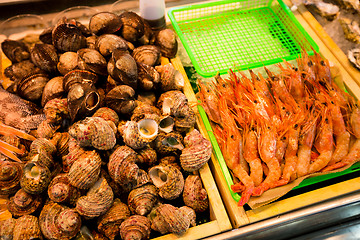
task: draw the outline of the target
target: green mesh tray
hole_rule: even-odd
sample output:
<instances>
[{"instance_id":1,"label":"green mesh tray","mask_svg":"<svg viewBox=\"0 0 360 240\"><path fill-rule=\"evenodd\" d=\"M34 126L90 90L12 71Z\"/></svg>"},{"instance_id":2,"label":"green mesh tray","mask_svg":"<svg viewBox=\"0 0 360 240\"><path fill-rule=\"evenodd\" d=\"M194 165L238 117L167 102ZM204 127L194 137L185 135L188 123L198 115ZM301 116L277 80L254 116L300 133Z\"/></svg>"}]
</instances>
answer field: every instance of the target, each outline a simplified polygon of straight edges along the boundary
<instances>
[{"instance_id":1,"label":"green mesh tray","mask_svg":"<svg viewBox=\"0 0 360 240\"><path fill-rule=\"evenodd\" d=\"M318 47L315 43L302 27L288 7L280 0L275 1L269 0L227 0L221 1L175 8L169 9L168 14L173 26L185 48L198 74L204 77L212 77L218 72L221 74L227 73L230 68L235 68L241 70L250 69L280 62L284 60L292 60L297 58L303 48L311 54L312 48L318 51Z\"/></svg>"}]
</instances>

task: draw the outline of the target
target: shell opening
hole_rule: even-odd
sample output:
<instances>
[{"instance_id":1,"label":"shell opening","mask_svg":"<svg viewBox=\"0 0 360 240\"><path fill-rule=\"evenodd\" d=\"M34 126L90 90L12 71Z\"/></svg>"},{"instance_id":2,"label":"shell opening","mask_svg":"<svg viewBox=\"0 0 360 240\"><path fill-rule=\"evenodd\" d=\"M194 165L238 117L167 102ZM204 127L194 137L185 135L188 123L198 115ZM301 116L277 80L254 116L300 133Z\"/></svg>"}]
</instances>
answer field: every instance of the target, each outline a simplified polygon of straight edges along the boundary
<instances>
[{"instance_id":1,"label":"shell opening","mask_svg":"<svg viewBox=\"0 0 360 240\"><path fill-rule=\"evenodd\" d=\"M170 115L171 111L171 108L173 104L173 100L170 98L165 98L163 101L162 110L164 115Z\"/></svg>"},{"instance_id":2,"label":"shell opening","mask_svg":"<svg viewBox=\"0 0 360 240\"><path fill-rule=\"evenodd\" d=\"M31 177L38 177L40 173L40 170L38 166L35 165L31 168L30 173Z\"/></svg>"},{"instance_id":3,"label":"shell opening","mask_svg":"<svg viewBox=\"0 0 360 240\"><path fill-rule=\"evenodd\" d=\"M142 137L150 139L156 136L158 132L158 125L155 120L151 119L143 119L138 122L138 127L139 133Z\"/></svg>"},{"instance_id":4,"label":"shell opening","mask_svg":"<svg viewBox=\"0 0 360 240\"><path fill-rule=\"evenodd\" d=\"M167 175L161 169L157 168L154 168L150 170L149 175L151 179L152 180L154 185L159 188L160 187L161 187L166 183L167 179Z\"/></svg>"},{"instance_id":5,"label":"shell opening","mask_svg":"<svg viewBox=\"0 0 360 240\"><path fill-rule=\"evenodd\" d=\"M86 101L86 109L91 110L92 110L96 107L98 106L100 99L99 94L96 92L92 92L87 96Z\"/></svg>"},{"instance_id":6,"label":"shell opening","mask_svg":"<svg viewBox=\"0 0 360 240\"><path fill-rule=\"evenodd\" d=\"M159 126L160 130L161 130L167 133L171 132L173 129L174 123L174 119L170 116L168 116L164 118L160 121Z\"/></svg>"},{"instance_id":7,"label":"shell opening","mask_svg":"<svg viewBox=\"0 0 360 240\"><path fill-rule=\"evenodd\" d=\"M185 148L184 147L181 142L179 142L176 138L172 137L169 137L165 138L162 142L163 145L167 146L181 150Z\"/></svg>"}]
</instances>

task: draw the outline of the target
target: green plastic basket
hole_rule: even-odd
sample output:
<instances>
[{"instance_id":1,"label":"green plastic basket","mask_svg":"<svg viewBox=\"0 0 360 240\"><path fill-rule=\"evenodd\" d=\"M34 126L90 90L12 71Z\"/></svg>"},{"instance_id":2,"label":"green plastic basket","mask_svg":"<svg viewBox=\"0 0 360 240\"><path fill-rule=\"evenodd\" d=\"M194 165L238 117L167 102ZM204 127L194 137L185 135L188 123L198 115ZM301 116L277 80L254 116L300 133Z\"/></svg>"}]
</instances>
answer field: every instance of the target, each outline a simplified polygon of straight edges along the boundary
<instances>
[{"instance_id":1,"label":"green plastic basket","mask_svg":"<svg viewBox=\"0 0 360 240\"><path fill-rule=\"evenodd\" d=\"M213 77L218 71L221 75L227 73L229 69L234 67L239 70L251 69L280 62L284 60L293 60L297 58L301 52L302 48L311 54L313 49L318 51L318 47L297 20L289 8L280 0L227 0L174 8L169 10L168 14L173 26L185 48L192 62L197 73L204 77Z\"/></svg>"}]
</instances>

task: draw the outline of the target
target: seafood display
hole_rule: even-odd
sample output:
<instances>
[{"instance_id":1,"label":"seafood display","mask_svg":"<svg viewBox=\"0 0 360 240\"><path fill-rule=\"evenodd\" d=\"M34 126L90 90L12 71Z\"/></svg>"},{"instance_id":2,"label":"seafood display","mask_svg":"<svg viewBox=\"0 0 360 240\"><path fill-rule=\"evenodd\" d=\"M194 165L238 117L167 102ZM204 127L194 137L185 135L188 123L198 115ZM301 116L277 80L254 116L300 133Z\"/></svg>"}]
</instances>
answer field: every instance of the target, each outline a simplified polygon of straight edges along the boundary
<instances>
[{"instance_id":1,"label":"seafood display","mask_svg":"<svg viewBox=\"0 0 360 240\"><path fill-rule=\"evenodd\" d=\"M5 124L0 124L0 149L3 154L0 163L0 193L8 197L7 207L13 218L0 223L0 239L13 235L15 239L86 239L116 239L148 239L153 235L172 233L180 236L196 224L196 213L209 210L208 195L197 172L209 161L212 151L211 143L195 128L195 113L183 92L184 77L171 63L160 65L162 57L171 58L176 56L178 46L175 33L170 29L152 30L146 21L134 12L125 11L119 15L109 12L95 13L87 26L73 19L62 18L55 25L41 33L37 42L30 44L22 39L16 40L5 40L1 45L4 54L12 63L3 70L6 81L0 89L0 120Z\"/></svg>"},{"instance_id":2,"label":"seafood display","mask_svg":"<svg viewBox=\"0 0 360 240\"><path fill-rule=\"evenodd\" d=\"M260 196L267 190L288 184L298 178L305 177L314 173L323 173L351 165L359 160L358 131L360 110L358 101L351 95L340 89L331 76L329 61L316 52L313 57L304 52L297 60L297 66L285 62L276 65L279 71L271 71L264 66L267 78L260 73L256 74L250 69L248 75L243 72L236 73L231 70L227 79L217 75L214 81L206 83L199 82L199 90L198 97L212 124L213 130L227 166L233 175L236 183L230 188L241 195L241 200L237 203L241 206L247 203L252 196Z\"/></svg>"}]
</instances>

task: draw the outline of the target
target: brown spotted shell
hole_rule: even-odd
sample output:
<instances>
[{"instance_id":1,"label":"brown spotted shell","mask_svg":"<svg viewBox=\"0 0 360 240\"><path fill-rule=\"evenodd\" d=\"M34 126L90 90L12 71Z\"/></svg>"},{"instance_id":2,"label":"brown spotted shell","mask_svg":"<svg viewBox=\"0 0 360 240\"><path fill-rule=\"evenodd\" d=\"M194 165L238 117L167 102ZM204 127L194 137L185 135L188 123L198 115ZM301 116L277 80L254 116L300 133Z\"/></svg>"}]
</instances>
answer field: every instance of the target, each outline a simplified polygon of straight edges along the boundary
<instances>
[{"instance_id":1,"label":"brown spotted shell","mask_svg":"<svg viewBox=\"0 0 360 240\"><path fill-rule=\"evenodd\" d=\"M191 207L185 206L183 206L178 209L183 212L183 214L189 218L190 220L190 226L192 227L196 226L196 212Z\"/></svg>"},{"instance_id":2,"label":"brown spotted shell","mask_svg":"<svg viewBox=\"0 0 360 240\"><path fill-rule=\"evenodd\" d=\"M60 203L68 203L74 206L77 200L81 195L81 194L80 190L71 185L69 181L68 176L68 175L64 173L58 175L54 178L53 178L48 187L48 188L47 192L50 199L55 202Z\"/></svg>"},{"instance_id":3,"label":"brown spotted shell","mask_svg":"<svg viewBox=\"0 0 360 240\"><path fill-rule=\"evenodd\" d=\"M158 133L158 125L155 120L151 119L143 119L138 122L132 121L127 121L126 124L121 127L121 131L120 132L122 137L125 144L134 149L141 149L143 148L153 141L156 137Z\"/></svg>"},{"instance_id":4,"label":"brown spotted shell","mask_svg":"<svg viewBox=\"0 0 360 240\"><path fill-rule=\"evenodd\" d=\"M114 123L116 127L119 123L119 117L117 113L112 109L107 107L100 107L93 115L93 117L100 117L107 121L108 122L110 121Z\"/></svg>"},{"instance_id":5,"label":"brown spotted shell","mask_svg":"<svg viewBox=\"0 0 360 240\"><path fill-rule=\"evenodd\" d=\"M101 163L101 159L99 154L94 150L92 151L85 151L77 156L77 160L72 164L68 173L68 178L71 185L80 189L89 189L98 180L100 173Z\"/></svg>"},{"instance_id":6,"label":"brown spotted shell","mask_svg":"<svg viewBox=\"0 0 360 240\"><path fill-rule=\"evenodd\" d=\"M107 62L105 58L101 55L101 53L94 49L86 48L82 48L77 51L78 59L78 65L79 69L86 70L93 72L99 75L107 75Z\"/></svg>"},{"instance_id":7,"label":"brown spotted shell","mask_svg":"<svg viewBox=\"0 0 360 240\"><path fill-rule=\"evenodd\" d=\"M17 220L11 217L2 221L0 221L0 235L1 239L6 240L12 240L13 238L13 230L15 226Z\"/></svg>"},{"instance_id":8,"label":"brown spotted shell","mask_svg":"<svg viewBox=\"0 0 360 240\"><path fill-rule=\"evenodd\" d=\"M75 139L71 138L70 137L68 145L69 147L69 152L63 159L63 171L68 173L73 163L79 159L81 155L86 151L78 145Z\"/></svg>"},{"instance_id":9,"label":"brown spotted shell","mask_svg":"<svg viewBox=\"0 0 360 240\"><path fill-rule=\"evenodd\" d=\"M49 201L43 208L40 214L39 219L39 223L41 230L44 235L46 239L63 240L68 240L76 236L80 229L82 223L80 215L76 211L65 206L60 205L57 203Z\"/></svg>"},{"instance_id":10,"label":"brown spotted shell","mask_svg":"<svg viewBox=\"0 0 360 240\"><path fill-rule=\"evenodd\" d=\"M24 215L31 214L37 210L41 204L42 200L40 195L33 195L28 193L21 189L19 189L14 196L13 195L7 203L7 208L10 213L11 213L13 217L19 217Z\"/></svg>"},{"instance_id":11,"label":"brown spotted shell","mask_svg":"<svg viewBox=\"0 0 360 240\"><path fill-rule=\"evenodd\" d=\"M148 184L134 189L129 193L128 198L128 203L130 210L133 214L143 215L144 216L150 213L151 209L157 204L159 197L157 188L153 185L152 184Z\"/></svg>"},{"instance_id":12,"label":"brown spotted shell","mask_svg":"<svg viewBox=\"0 0 360 240\"><path fill-rule=\"evenodd\" d=\"M132 55L134 58L136 62L142 63L149 66L153 66L152 67L159 64L160 62L161 53L159 48L157 46L151 45L143 45L134 49Z\"/></svg>"},{"instance_id":13,"label":"brown spotted shell","mask_svg":"<svg viewBox=\"0 0 360 240\"><path fill-rule=\"evenodd\" d=\"M66 53L61 54L58 61L57 68L60 73L60 74L65 75L69 72L77 68L78 67L77 62L78 56L76 52L64 52Z\"/></svg>"},{"instance_id":14,"label":"brown spotted shell","mask_svg":"<svg viewBox=\"0 0 360 240\"><path fill-rule=\"evenodd\" d=\"M115 199L113 204L109 210L103 215L98 219L98 228L99 232L103 234L111 240L114 240L116 236L120 234L119 226L120 226L123 221L129 217L130 217L130 211L127 205L119 200L120 199Z\"/></svg>"},{"instance_id":15,"label":"brown spotted shell","mask_svg":"<svg viewBox=\"0 0 360 240\"><path fill-rule=\"evenodd\" d=\"M159 126L159 130L164 132L167 133L171 133L169 132L173 131L175 123L175 119L173 117L169 115L165 115L160 118Z\"/></svg>"},{"instance_id":16,"label":"brown spotted shell","mask_svg":"<svg viewBox=\"0 0 360 240\"><path fill-rule=\"evenodd\" d=\"M114 131L111 126L107 122L107 121L102 118L98 117L86 117L86 118L75 123L69 128L69 135L75 139L81 147L93 147L100 150L108 150L113 148L116 143L116 139Z\"/></svg>"},{"instance_id":17,"label":"brown spotted shell","mask_svg":"<svg viewBox=\"0 0 360 240\"><path fill-rule=\"evenodd\" d=\"M179 235L185 233L188 229L190 225L190 220L188 216L183 213L180 209L169 204L160 204L152 210L150 214L151 222L151 228L154 230L159 232L163 234L170 233L178 234Z\"/></svg>"},{"instance_id":18,"label":"brown spotted shell","mask_svg":"<svg viewBox=\"0 0 360 240\"><path fill-rule=\"evenodd\" d=\"M156 151L152 148L148 146L144 148L137 151L137 162L138 164L142 164L147 166L151 166L155 164L157 161L157 155Z\"/></svg>"},{"instance_id":19,"label":"brown spotted shell","mask_svg":"<svg viewBox=\"0 0 360 240\"><path fill-rule=\"evenodd\" d=\"M68 102L66 98L58 99L60 98L56 98L51 100L50 100L45 104L44 109L44 114L45 112L46 119L50 124L59 125L61 124L63 120L69 117L68 106Z\"/></svg>"},{"instance_id":20,"label":"brown spotted shell","mask_svg":"<svg viewBox=\"0 0 360 240\"><path fill-rule=\"evenodd\" d=\"M36 43L32 49L30 50L30 54L31 60L36 66L45 71L50 73L54 73L57 71L58 57L56 50L54 46L50 44Z\"/></svg>"},{"instance_id":21,"label":"brown spotted shell","mask_svg":"<svg viewBox=\"0 0 360 240\"><path fill-rule=\"evenodd\" d=\"M151 227L151 223L149 219L147 217L139 215L133 215L126 219L120 226L120 233L121 239L125 240L140 239L149 239L150 237Z\"/></svg>"},{"instance_id":22,"label":"brown spotted shell","mask_svg":"<svg viewBox=\"0 0 360 240\"><path fill-rule=\"evenodd\" d=\"M24 215L17 219L15 225L13 232L13 240L35 239L43 239L43 236L39 225L39 221L37 217L30 215Z\"/></svg>"},{"instance_id":23,"label":"brown spotted shell","mask_svg":"<svg viewBox=\"0 0 360 240\"><path fill-rule=\"evenodd\" d=\"M46 190L51 180L51 173L48 168L40 166L38 163L34 162L28 162L23 169L23 175L20 181L21 188L25 191L30 194L39 194Z\"/></svg>"},{"instance_id":24,"label":"brown spotted shell","mask_svg":"<svg viewBox=\"0 0 360 240\"><path fill-rule=\"evenodd\" d=\"M184 147L182 143L183 139L182 135L177 132L173 131L169 133L161 132L160 132L154 142L154 149L156 150L159 155L165 155L163 156L170 155L180 155L181 151Z\"/></svg>"},{"instance_id":25,"label":"brown spotted shell","mask_svg":"<svg viewBox=\"0 0 360 240\"><path fill-rule=\"evenodd\" d=\"M137 180L139 176L139 168L136 164L137 156L136 152L128 146L121 146L116 148L114 152L109 156L108 170L109 174L114 181L121 186L125 186L129 185L133 187L137 184Z\"/></svg>"},{"instance_id":26,"label":"brown spotted shell","mask_svg":"<svg viewBox=\"0 0 360 240\"><path fill-rule=\"evenodd\" d=\"M158 46L163 56L169 58L174 58L176 55L178 47L178 45L176 37L176 33L171 29L166 28L166 29L161 30L156 34L155 45Z\"/></svg>"},{"instance_id":27,"label":"brown spotted shell","mask_svg":"<svg viewBox=\"0 0 360 240\"><path fill-rule=\"evenodd\" d=\"M100 12L98 13L93 15L90 20L89 24L89 28L92 33L99 36L103 34L114 33L119 30L122 26L122 23L119 16L111 12Z\"/></svg>"},{"instance_id":28,"label":"brown spotted shell","mask_svg":"<svg viewBox=\"0 0 360 240\"><path fill-rule=\"evenodd\" d=\"M198 170L205 164L209 161L212 153L212 147L210 141L203 137L199 131L194 129L184 137L184 142L186 147L182 150L182 154L180 156L180 162L182 167L185 171L192 172Z\"/></svg>"},{"instance_id":29,"label":"brown spotted shell","mask_svg":"<svg viewBox=\"0 0 360 240\"><path fill-rule=\"evenodd\" d=\"M89 190L86 195L79 198L76 204L76 209L78 213L88 219L90 219L102 215L108 211L112 205L114 196L112 189L104 178L100 178Z\"/></svg>"},{"instance_id":30,"label":"brown spotted shell","mask_svg":"<svg viewBox=\"0 0 360 240\"><path fill-rule=\"evenodd\" d=\"M177 168L171 165L165 166L167 165L159 165L152 167L149 171L149 175L153 183L159 190L159 195L163 198L168 200L172 200L178 197L183 192L184 184L184 179L182 174L180 170Z\"/></svg>"},{"instance_id":31,"label":"brown spotted shell","mask_svg":"<svg viewBox=\"0 0 360 240\"><path fill-rule=\"evenodd\" d=\"M157 107L161 110L162 115L171 115L175 117L184 117L188 114L189 110L188 100L184 93L180 91L176 90L172 91L168 91L162 94L159 98L157 103Z\"/></svg>"},{"instance_id":32,"label":"brown spotted shell","mask_svg":"<svg viewBox=\"0 0 360 240\"><path fill-rule=\"evenodd\" d=\"M184 78L182 74L177 70L174 67L170 62L169 64L156 66L155 68L160 74L160 87L163 92L169 91L172 90L182 90L184 87Z\"/></svg>"},{"instance_id":33,"label":"brown spotted shell","mask_svg":"<svg viewBox=\"0 0 360 240\"><path fill-rule=\"evenodd\" d=\"M20 180L23 174L23 165L17 162L1 161L0 164L0 195L7 195L14 194L20 187Z\"/></svg>"},{"instance_id":34,"label":"brown spotted shell","mask_svg":"<svg viewBox=\"0 0 360 240\"><path fill-rule=\"evenodd\" d=\"M183 194L183 198L185 205L192 208L193 209L197 212L202 212L208 209L209 203L209 201L207 193L202 184L201 179L198 175L190 175L186 178L185 182Z\"/></svg>"}]
</instances>

